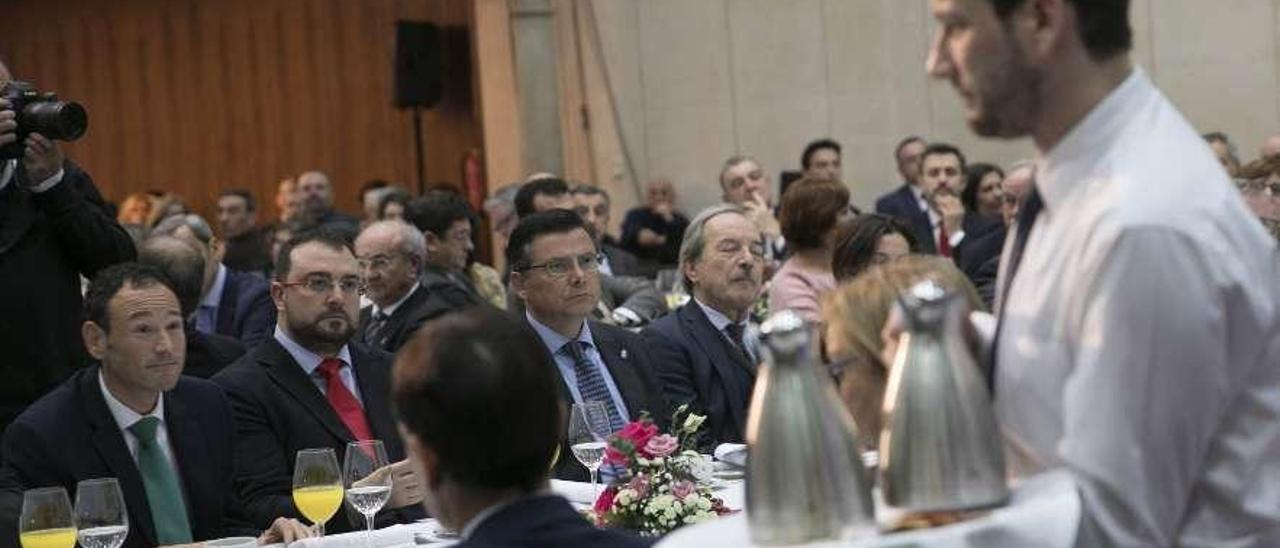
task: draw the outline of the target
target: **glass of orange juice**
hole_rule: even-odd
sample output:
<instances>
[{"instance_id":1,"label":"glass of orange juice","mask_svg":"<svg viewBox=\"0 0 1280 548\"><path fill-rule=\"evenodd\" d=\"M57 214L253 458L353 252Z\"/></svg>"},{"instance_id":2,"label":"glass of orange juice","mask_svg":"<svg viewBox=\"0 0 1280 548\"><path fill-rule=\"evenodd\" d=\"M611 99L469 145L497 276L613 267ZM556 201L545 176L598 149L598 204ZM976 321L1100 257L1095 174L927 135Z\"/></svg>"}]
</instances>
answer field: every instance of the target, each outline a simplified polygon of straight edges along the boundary
<instances>
[{"instance_id":1,"label":"glass of orange juice","mask_svg":"<svg viewBox=\"0 0 1280 548\"><path fill-rule=\"evenodd\" d=\"M25 490L23 497L23 503L19 523L19 535L22 548L73 548L77 539L77 531L74 523L71 504L66 490L60 487Z\"/></svg>"},{"instance_id":2,"label":"glass of orange juice","mask_svg":"<svg viewBox=\"0 0 1280 548\"><path fill-rule=\"evenodd\" d=\"M294 468L292 497L297 508L303 516L317 526L319 535L324 536L324 523L331 519L341 505L344 495L343 482L334 452L329 448L300 450L297 454Z\"/></svg>"}]
</instances>

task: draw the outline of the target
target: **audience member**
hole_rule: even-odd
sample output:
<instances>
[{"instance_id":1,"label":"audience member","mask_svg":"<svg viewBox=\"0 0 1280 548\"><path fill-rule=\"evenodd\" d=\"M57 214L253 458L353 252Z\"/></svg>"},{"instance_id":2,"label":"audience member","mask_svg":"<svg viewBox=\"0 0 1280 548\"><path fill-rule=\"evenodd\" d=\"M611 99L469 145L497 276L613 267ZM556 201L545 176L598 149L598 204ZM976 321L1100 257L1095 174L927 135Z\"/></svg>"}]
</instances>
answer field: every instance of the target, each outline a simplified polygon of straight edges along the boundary
<instances>
[{"instance_id":1,"label":"audience member","mask_svg":"<svg viewBox=\"0 0 1280 548\"><path fill-rule=\"evenodd\" d=\"M376 221L364 229L356 239L355 250L366 294L373 303L360 311L359 334L356 340L394 354L420 326L429 320L468 306L475 303L463 288L451 283L428 285L421 282L426 252L423 233L403 221Z\"/></svg>"},{"instance_id":2,"label":"audience member","mask_svg":"<svg viewBox=\"0 0 1280 548\"><path fill-rule=\"evenodd\" d=\"M381 201L393 188L390 183L382 179L372 179L362 184L357 194L357 200L360 205L363 216L361 220L361 229L375 221L381 219L378 215L378 208Z\"/></svg>"},{"instance_id":3,"label":"audience member","mask_svg":"<svg viewBox=\"0 0 1280 548\"><path fill-rule=\"evenodd\" d=\"M186 357L182 374L203 378L210 377L246 353L246 347L235 339L221 335L203 333L195 329L193 319L200 302L205 270L204 257L186 241L170 236L156 236L143 242L138 251L138 263L156 268L168 279L179 303L184 322L186 345Z\"/></svg>"},{"instance_id":4,"label":"audience member","mask_svg":"<svg viewBox=\"0 0 1280 548\"><path fill-rule=\"evenodd\" d=\"M1217 160L1227 171L1231 177L1237 177L1239 169L1241 165L1237 154L1236 147L1225 133L1216 131L1207 133L1202 136L1212 149Z\"/></svg>"},{"instance_id":5,"label":"audience member","mask_svg":"<svg viewBox=\"0 0 1280 548\"><path fill-rule=\"evenodd\" d=\"M1267 159L1278 157L1280 157L1280 135L1273 135L1266 139L1260 151L1260 158Z\"/></svg>"},{"instance_id":6,"label":"audience member","mask_svg":"<svg viewBox=\"0 0 1280 548\"><path fill-rule=\"evenodd\" d=\"M652 355L665 396L673 407L688 404L693 412L707 417L703 443L708 449L719 443L744 441L746 418L760 356L754 331L750 326L750 311L759 298L763 282L764 243L759 231L738 205L720 204L700 212L689 226L681 246L680 272L684 288L692 294L692 300L671 314L654 321L643 333L643 338Z\"/></svg>"},{"instance_id":7,"label":"audience member","mask_svg":"<svg viewBox=\"0 0 1280 548\"><path fill-rule=\"evenodd\" d=\"M144 192L129 194L122 202L117 217L117 221L123 225L137 225L150 228L149 222L154 204L154 199L148 194Z\"/></svg>"},{"instance_id":8,"label":"audience member","mask_svg":"<svg viewBox=\"0 0 1280 548\"><path fill-rule=\"evenodd\" d=\"M0 428L14 418L22 409L89 360L79 335L81 311L81 276L90 277L105 266L134 259L135 249L131 238L112 216L89 175L64 156L58 144L35 132L24 140L25 154L22 159L0 160L0 303L4 303L0 321L0 345L5 354L0 366ZM8 101L0 98L0 147L17 140L15 116ZM11 81L8 69L0 62L0 89Z\"/></svg>"},{"instance_id":9,"label":"audience member","mask_svg":"<svg viewBox=\"0 0 1280 548\"><path fill-rule=\"evenodd\" d=\"M975 211L966 210L959 197L963 189L966 163L963 153L953 146L945 143L934 143L927 146L921 157L921 173L919 185L930 205L929 215L934 225L932 236L938 254L960 261L967 244L998 228L999 224L993 219L986 219Z\"/></svg>"},{"instance_id":10,"label":"audience member","mask_svg":"<svg viewBox=\"0 0 1280 548\"><path fill-rule=\"evenodd\" d=\"M316 223L321 226L326 226L345 234L353 241L359 229L359 220L336 210L333 203L333 189L329 178L325 173L318 171L307 171L298 176L297 183L298 191L302 198L303 211Z\"/></svg>"},{"instance_id":11,"label":"audience member","mask_svg":"<svg viewBox=\"0 0 1280 548\"><path fill-rule=\"evenodd\" d=\"M792 254L772 277L769 293L769 309L772 314L782 310L793 310L806 319L816 319L819 312L819 300L822 294L835 288L836 284L832 269L832 258L834 251L834 237L838 223L849 216L849 191L844 185L836 181L804 180L791 186L783 196L780 215L782 233Z\"/></svg>"},{"instance_id":12,"label":"audience member","mask_svg":"<svg viewBox=\"0 0 1280 548\"><path fill-rule=\"evenodd\" d=\"M483 207L489 218L491 230L498 236L500 241L494 241L494 249L505 249L505 242L518 221L515 205L515 198L523 184L519 183L513 183L497 189L485 201Z\"/></svg>"},{"instance_id":13,"label":"audience member","mask_svg":"<svg viewBox=\"0 0 1280 548\"><path fill-rule=\"evenodd\" d=\"M350 441L376 439L383 440L393 476L392 494L380 521L410 521L417 512L400 512L393 510L416 506L422 499L422 486L408 465L390 411L390 354L351 340L358 329L360 270L352 248L341 231L322 227L297 235L282 248L270 293L279 312L275 334L212 379L226 390L237 426L236 455L242 470L235 483L246 510L255 526L279 515L300 517L291 497L293 466L297 450L328 447L341 456ZM364 529L363 519L353 523L349 515L340 511L326 526L326 530L336 532Z\"/></svg>"},{"instance_id":14,"label":"audience member","mask_svg":"<svg viewBox=\"0 0 1280 548\"><path fill-rule=\"evenodd\" d=\"M574 187L571 192L574 203L574 211L582 217L601 252L601 261L600 270L603 274L611 276L635 276L651 278L656 274L656 265L645 262L621 247L615 239L608 235L607 231L611 215L611 199L606 191L595 186L583 184Z\"/></svg>"},{"instance_id":15,"label":"audience member","mask_svg":"<svg viewBox=\"0 0 1280 548\"><path fill-rule=\"evenodd\" d=\"M218 221L221 228L224 248L222 263L233 270L265 275L271 267L269 232L257 224L256 200L248 189L232 189L223 192L217 201L218 213Z\"/></svg>"},{"instance_id":16,"label":"audience member","mask_svg":"<svg viewBox=\"0 0 1280 548\"><path fill-rule=\"evenodd\" d=\"M1029 160L1022 160L1011 165L1007 174L1001 184L1001 223L997 228L965 245L965 252L957 259L957 265L973 283L986 306L991 308L995 302L995 292L1001 257L1008 231L1016 218L1020 202L1029 190L1034 172L1034 164Z\"/></svg>"},{"instance_id":17,"label":"audience member","mask_svg":"<svg viewBox=\"0 0 1280 548\"><path fill-rule=\"evenodd\" d=\"M864 451L877 449L882 422L883 399L889 368L896 353L896 346L887 347L881 333L899 296L917 282L930 279L952 292L960 292L972 310L983 310L982 305L973 287L949 260L936 256L915 255L904 257L900 260L873 265L850 281L843 283L822 300L823 354L836 381L841 397L858 426L860 442Z\"/></svg>"},{"instance_id":18,"label":"audience member","mask_svg":"<svg viewBox=\"0 0 1280 548\"><path fill-rule=\"evenodd\" d=\"M769 178L756 159L740 155L731 157L723 165L719 178L724 202L740 206L746 210L749 217L765 237L769 252L781 247L775 243L781 239L781 229L774 212Z\"/></svg>"},{"instance_id":19,"label":"audience member","mask_svg":"<svg viewBox=\"0 0 1280 548\"><path fill-rule=\"evenodd\" d=\"M533 213L545 211L556 208L573 210L575 204L573 200L567 183L560 178L548 176L534 179L522 185L517 192L514 198L514 204L517 218L522 218Z\"/></svg>"},{"instance_id":20,"label":"audience member","mask_svg":"<svg viewBox=\"0 0 1280 548\"><path fill-rule=\"evenodd\" d=\"M60 486L73 493L80 480L109 477L118 479L130 525L124 546L135 547L182 544L243 533L241 506L231 486L239 471L231 450L236 433L227 401L219 387L205 380L182 376L184 357L184 327L178 300L164 275L151 267L126 262L100 271L91 284L85 298L84 344L99 363L82 369L22 413L5 432L2 445L4 466L24 488ZM287 542L313 534L298 521L273 516L262 521L261 543ZM16 522L15 515L3 519Z\"/></svg>"},{"instance_id":21,"label":"audience member","mask_svg":"<svg viewBox=\"0 0 1280 548\"><path fill-rule=\"evenodd\" d=\"M804 179L819 181L831 181L838 182L842 180L841 147L839 143L828 138L813 141L806 145L801 157L801 165Z\"/></svg>"},{"instance_id":22,"label":"audience member","mask_svg":"<svg viewBox=\"0 0 1280 548\"><path fill-rule=\"evenodd\" d=\"M1254 213L1273 236L1280 241L1280 155L1257 160L1239 169L1241 178L1236 180L1236 184L1250 210Z\"/></svg>"},{"instance_id":23,"label":"audience member","mask_svg":"<svg viewBox=\"0 0 1280 548\"><path fill-rule=\"evenodd\" d=\"M162 222L172 217L187 214L189 211L181 197L175 193L165 192L160 194L154 200L154 204L148 218L148 226L153 227L157 226Z\"/></svg>"},{"instance_id":24,"label":"audience member","mask_svg":"<svg viewBox=\"0 0 1280 548\"><path fill-rule=\"evenodd\" d=\"M271 304L268 283L263 279L248 273L230 269L221 263L222 247L207 223L198 215L186 214L165 219L153 232L153 236L163 235L177 237L200 251L206 263L203 294L194 318L195 328L203 333L216 333L237 339L248 348L253 348L269 336L275 320L275 309Z\"/></svg>"},{"instance_id":25,"label":"audience member","mask_svg":"<svg viewBox=\"0 0 1280 548\"><path fill-rule=\"evenodd\" d=\"M655 376L649 350L638 335L624 329L588 320L600 299L599 252L583 221L572 211L554 209L522 217L511 238L506 254L511 270L510 280L513 290L525 303L525 318L537 333L557 366L563 382L562 398L568 403L596 400L606 403L611 424L616 430L646 411L660 424L666 424L669 414L660 386ZM587 470L571 459L561 458L555 468L555 475L563 479L583 479ZM561 455L571 454L566 446Z\"/></svg>"},{"instance_id":26,"label":"audience member","mask_svg":"<svg viewBox=\"0 0 1280 548\"><path fill-rule=\"evenodd\" d=\"M965 174L966 182L963 190L960 194L962 204L967 212L977 212L982 217L995 221L1000 219L1002 203L1000 192L1000 185L1004 178L1004 172L997 166L986 163L975 163L968 166Z\"/></svg>"},{"instance_id":27,"label":"audience member","mask_svg":"<svg viewBox=\"0 0 1280 548\"><path fill-rule=\"evenodd\" d=\"M303 197L294 178L287 178L282 180L278 183L277 190L274 201L278 214L277 223L281 224L302 215L303 211Z\"/></svg>"},{"instance_id":28,"label":"audience member","mask_svg":"<svg viewBox=\"0 0 1280 548\"><path fill-rule=\"evenodd\" d=\"M650 545L652 541L596 528L562 497L550 493L545 470L556 454L566 412L558 395L560 383L536 335L518 321L493 309L475 308L431 323L412 339L396 359L393 378L393 392L398 421L410 461L425 487L424 506L445 528L460 533L459 547L637 547ZM573 460L561 452L558 460Z\"/></svg>"},{"instance_id":29,"label":"audience member","mask_svg":"<svg viewBox=\"0 0 1280 548\"><path fill-rule=\"evenodd\" d=\"M928 145L924 139L916 136L909 136L900 141L895 150L895 159L898 171L904 183L895 190L878 198L875 207L876 213L894 216L912 228L913 233L923 252L936 254L937 248L933 234L935 221L926 194L920 185L922 156Z\"/></svg>"},{"instance_id":30,"label":"audience member","mask_svg":"<svg viewBox=\"0 0 1280 548\"><path fill-rule=\"evenodd\" d=\"M405 216L404 214L407 204L411 198L410 194L406 191L399 189L395 189L385 194L377 205L377 220L404 220Z\"/></svg>"},{"instance_id":31,"label":"audience member","mask_svg":"<svg viewBox=\"0 0 1280 548\"><path fill-rule=\"evenodd\" d=\"M849 222L841 223L834 238L834 250L832 258L832 271L837 283L849 281L871 266L894 262L908 255L920 252L919 245L909 227L896 217L875 213L868 213L859 216Z\"/></svg>"},{"instance_id":32,"label":"audience member","mask_svg":"<svg viewBox=\"0 0 1280 548\"><path fill-rule=\"evenodd\" d=\"M464 292L470 304L477 304L485 301L466 274L468 259L474 250L473 227L474 213L464 199L456 193L443 191L431 191L410 201L406 207L406 220L414 225L423 234L426 253L422 279L430 287L452 285Z\"/></svg>"},{"instance_id":33,"label":"audience member","mask_svg":"<svg viewBox=\"0 0 1280 548\"><path fill-rule=\"evenodd\" d=\"M622 246L640 258L657 264L663 268L677 263L681 242L689 220L675 208L676 195L672 183L665 179L657 179L650 182L646 188L646 203L627 212L622 225Z\"/></svg>"}]
</instances>

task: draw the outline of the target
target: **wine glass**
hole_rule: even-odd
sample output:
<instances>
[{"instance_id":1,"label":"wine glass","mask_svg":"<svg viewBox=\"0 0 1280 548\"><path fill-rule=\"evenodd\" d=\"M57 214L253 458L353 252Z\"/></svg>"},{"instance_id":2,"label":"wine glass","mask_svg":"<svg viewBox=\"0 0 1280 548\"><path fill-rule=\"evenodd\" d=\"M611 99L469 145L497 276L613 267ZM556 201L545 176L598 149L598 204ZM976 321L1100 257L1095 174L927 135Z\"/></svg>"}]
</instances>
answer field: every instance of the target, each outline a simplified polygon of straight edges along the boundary
<instances>
[{"instance_id":1,"label":"wine glass","mask_svg":"<svg viewBox=\"0 0 1280 548\"><path fill-rule=\"evenodd\" d=\"M587 401L582 403L575 403L572 407L568 433L568 439L571 450L577 460L589 470L594 492L598 490L598 473L605 455L608 437L612 434L608 414L604 403L597 401Z\"/></svg>"},{"instance_id":2,"label":"wine glass","mask_svg":"<svg viewBox=\"0 0 1280 548\"><path fill-rule=\"evenodd\" d=\"M129 532L127 512L120 487L116 478L102 478L81 481L77 484L74 510L79 542L83 548L119 548L124 542Z\"/></svg>"},{"instance_id":3,"label":"wine glass","mask_svg":"<svg viewBox=\"0 0 1280 548\"><path fill-rule=\"evenodd\" d=\"M390 499L392 484L392 475L387 467L388 461L383 443L378 440L348 442L345 455L343 469L343 479L346 486L346 500L366 518L365 544L371 547L371 533L374 527L374 516Z\"/></svg>"},{"instance_id":4,"label":"wine glass","mask_svg":"<svg viewBox=\"0 0 1280 548\"><path fill-rule=\"evenodd\" d=\"M324 523L333 517L343 500L344 490L336 458L332 449L328 448L299 450L297 454L294 468L292 497L297 508L303 516L317 526L319 536L324 536Z\"/></svg>"},{"instance_id":5,"label":"wine glass","mask_svg":"<svg viewBox=\"0 0 1280 548\"><path fill-rule=\"evenodd\" d=\"M20 542L23 548L72 548L76 542L76 530L68 495L63 487L53 487L28 490L23 493L23 503L19 523Z\"/></svg>"}]
</instances>

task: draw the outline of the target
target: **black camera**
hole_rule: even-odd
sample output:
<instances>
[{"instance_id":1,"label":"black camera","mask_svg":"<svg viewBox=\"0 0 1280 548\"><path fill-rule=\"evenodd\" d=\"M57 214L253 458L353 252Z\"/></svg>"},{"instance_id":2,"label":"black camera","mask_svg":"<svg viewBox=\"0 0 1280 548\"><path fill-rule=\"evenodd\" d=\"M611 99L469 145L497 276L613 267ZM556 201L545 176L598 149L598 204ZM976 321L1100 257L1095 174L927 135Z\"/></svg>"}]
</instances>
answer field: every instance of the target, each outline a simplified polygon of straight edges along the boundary
<instances>
[{"instance_id":1,"label":"black camera","mask_svg":"<svg viewBox=\"0 0 1280 548\"><path fill-rule=\"evenodd\" d=\"M31 83L11 80L3 90L2 96L10 102L10 108L16 113L16 141L0 148L0 160L21 158L24 154L25 146L24 142L30 133L38 133L47 138L65 141L73 141L83 136L87 129L88 122L86 110L79 103L59 101L54 93L42 93Z\"/></svg>"}]
</instances>

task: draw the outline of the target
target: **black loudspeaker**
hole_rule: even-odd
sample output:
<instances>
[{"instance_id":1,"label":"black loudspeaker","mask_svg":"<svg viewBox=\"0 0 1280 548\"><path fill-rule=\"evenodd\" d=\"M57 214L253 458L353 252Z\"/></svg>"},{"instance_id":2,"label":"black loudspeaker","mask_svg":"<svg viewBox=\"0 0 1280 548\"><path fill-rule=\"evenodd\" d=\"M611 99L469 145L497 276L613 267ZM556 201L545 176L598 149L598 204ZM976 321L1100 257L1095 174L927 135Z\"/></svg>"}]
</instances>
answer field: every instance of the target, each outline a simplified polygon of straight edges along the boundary
<instances>
[{"instance_id":1,"label":"black loudspeaker","mask_svg":"<svg viewBox=\"0 0 1280 548\"><path fill-rule=\"evenodd\" d=\"M401 108L412 107L432 108L443 97L444 66L440 28L431 23L406 21L398 21L396 25L396 35L394 105Z\"/></svg>"}]
</instances>

